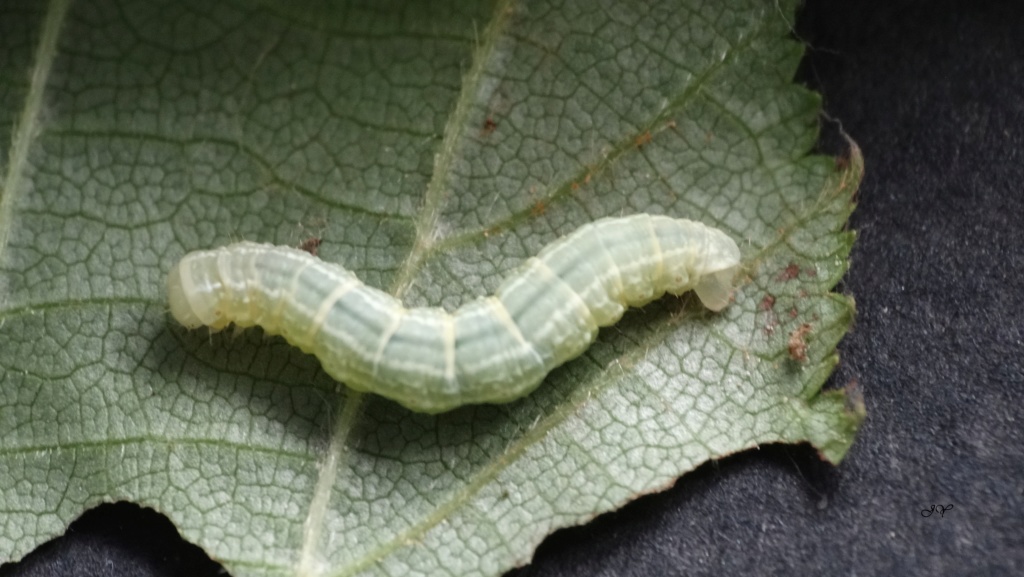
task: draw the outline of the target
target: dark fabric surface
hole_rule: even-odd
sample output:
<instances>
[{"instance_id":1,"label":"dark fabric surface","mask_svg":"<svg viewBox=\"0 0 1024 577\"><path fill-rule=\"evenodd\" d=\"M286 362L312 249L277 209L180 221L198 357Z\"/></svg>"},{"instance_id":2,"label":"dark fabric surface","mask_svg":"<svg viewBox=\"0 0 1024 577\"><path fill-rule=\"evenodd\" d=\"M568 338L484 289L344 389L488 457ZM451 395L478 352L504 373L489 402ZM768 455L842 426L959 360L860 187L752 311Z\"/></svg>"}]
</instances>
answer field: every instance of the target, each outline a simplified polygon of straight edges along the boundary
<instances>
[{"instance_id":1,"label":"dark fabric surface","mask_svg":"<svg viewBox=\"0 0 1024 577\"><path fill-rule=\"evenodd\" d=\"M838 469L825 464L807 447L768 447L705 465L662 494L649 496L583 527L560 531L544 542L531 565L512 573L517 576L653 575L1024 575L1024 222L1024 4L1017 2L843 2L809 1L796 22L796 33L812 45L797 80L823 92L826 112L820 149L831 154L841 150L840 127L859 143L866 160L866 175L850 225L859 233L846 283L837 288L857 298L856 327L839 345L843 361L830 383L836 387L857 380L869 415L846 461ZM204 565L199 550L180 543L165 520L131 506L107 506L75 525L66 539L43 546L23 564L0 569L5 575L216 575L216 564ZM933 505L954 506L943 514L921 515Z\"/></svg>"}]
</instances>

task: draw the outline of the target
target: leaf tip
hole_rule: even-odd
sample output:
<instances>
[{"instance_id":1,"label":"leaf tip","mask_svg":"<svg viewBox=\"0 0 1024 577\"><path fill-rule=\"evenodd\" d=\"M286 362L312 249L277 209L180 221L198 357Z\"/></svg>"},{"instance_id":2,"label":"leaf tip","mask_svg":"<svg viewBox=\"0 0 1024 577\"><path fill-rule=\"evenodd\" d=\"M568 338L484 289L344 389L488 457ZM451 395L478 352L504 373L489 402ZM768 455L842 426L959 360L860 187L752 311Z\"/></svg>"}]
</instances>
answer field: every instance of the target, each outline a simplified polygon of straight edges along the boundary
<instances>
[{"instance_id":1,"label":"leaf tip","mask_svg":"<svg viewBox=\"0 0 1024 577\"><path fill-rule=\"evenodd\" d=\"M858 431L866 416L864 400L856 380L852 379L843 389L823 392L811 401L812 413L817 416L807 423L808 439L818 452L822 459L834 465L839 465L851 447Z\"/></svg>"}]
</instances>

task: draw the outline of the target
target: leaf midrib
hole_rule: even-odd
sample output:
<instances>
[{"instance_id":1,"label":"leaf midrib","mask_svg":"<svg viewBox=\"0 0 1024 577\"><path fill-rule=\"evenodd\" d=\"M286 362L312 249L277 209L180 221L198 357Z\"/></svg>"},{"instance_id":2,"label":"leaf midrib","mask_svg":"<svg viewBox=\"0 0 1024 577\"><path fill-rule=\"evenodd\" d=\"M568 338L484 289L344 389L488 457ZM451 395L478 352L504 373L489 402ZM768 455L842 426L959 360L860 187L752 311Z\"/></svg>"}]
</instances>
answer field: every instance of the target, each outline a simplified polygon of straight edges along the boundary
<instances>
[{"instance_id":1,"label":"leaf midrib","mask_svg":"<svg viewBox=\"0 0 1024 577\"><path fill-rule=\"evenodd\" d=\"M512 6L515 0L499 0L496 4L490 21L485 29L482 37L483 41L473 52L471 68L464 78L459 96L445 128L440 150L436 157L431 178L426 187L423 205L415 224L416 236L410 253L404 261L391 287L391 293L399 300L411 284L420 264L433 249L442 202L450 192L447 188L452 165L461 149L465 138L467 120L472 109L487 65L512 13Z\"/></svg>"}]
</instances>

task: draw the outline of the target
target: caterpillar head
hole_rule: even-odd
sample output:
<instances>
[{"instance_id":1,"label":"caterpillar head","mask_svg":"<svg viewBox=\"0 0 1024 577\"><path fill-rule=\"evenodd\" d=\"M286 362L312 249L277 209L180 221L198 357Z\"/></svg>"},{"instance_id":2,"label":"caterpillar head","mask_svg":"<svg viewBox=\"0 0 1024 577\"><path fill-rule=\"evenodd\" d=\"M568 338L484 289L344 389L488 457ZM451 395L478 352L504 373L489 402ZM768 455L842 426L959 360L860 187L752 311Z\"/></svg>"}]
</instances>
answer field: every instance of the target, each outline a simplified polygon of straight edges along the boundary
<instances>
[{"instance_id":1,"label":"caterpillar head","mask_svg":"<svg viewBox=\"0 0 1024 577\"><path fill-rule=\"evenodd\" d=\"M734 288L733 280L740 267L740 251L735 242L726 234L716 229L708 228L707 241L701 255L703 261L697 264L696 270L700 271L697 283L693 289L704 306L713 311L719 311L729 304Z\"/></svg>"}]
</instances>

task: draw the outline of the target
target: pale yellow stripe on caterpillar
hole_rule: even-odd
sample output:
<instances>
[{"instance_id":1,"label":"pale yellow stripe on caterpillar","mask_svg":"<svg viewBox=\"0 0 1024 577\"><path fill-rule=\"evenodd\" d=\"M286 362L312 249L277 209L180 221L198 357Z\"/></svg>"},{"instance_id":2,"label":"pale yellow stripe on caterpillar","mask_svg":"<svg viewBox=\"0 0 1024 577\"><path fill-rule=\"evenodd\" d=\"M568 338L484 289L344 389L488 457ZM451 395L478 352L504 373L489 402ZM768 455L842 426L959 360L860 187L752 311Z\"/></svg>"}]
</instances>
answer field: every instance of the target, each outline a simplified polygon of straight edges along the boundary
<instances>
[{"instance_id":1,"label":"pale yellow stripe on caterpillar","mask_svg":"<svg viewBox=\"0 0 1024 577\"><path fill-rule=\"evenodd\" d=\"M287 284L280 289L280 293L271 312L269 313L267 323L275 327L281 326L282 316L287 301L283 296L294 294L295 291L299 289L298 282L300 277L307 268L314 265L315 261L306 262L301 266L297 267L296 271L291 277ZM280 329L274 332L280 333Z\"/></svg>"},{"instance_id":2,"label":"pale yellow stripe on caterpillar","mask_svg":"<svg viewBox=\"0 0 1024 577\"><path fill-rule=\"evenodd\" d=\"M332 291L328 297L321 303L314 316L311 320L308 328L303 338L303 343L312 343L318 333L321 329L328 315L339 300L351 291L364 284L353 277L344 281Z\"/></svg>"},{"instance_id":3,"label":"pale yellow stripe on caterpillar","mask_svg":"<svg viewBox=\"0 0 1024 577\"><path fill-rule=\"evenodd\" d=\"M652 277L646 273L645 266L651 262L649 257L650 243L643 243L637 240L631 243L642 246L647 250L642 250L637 247L628 247L633 233L640 238L649 238L647 231L650 225L650 218L646 215L636 215L628 220L617 220L614 227L609 226L608 235L597 235L601 246L609 256L609 260L615 265L617 287L620 291L618 300L628 306L643 306L655 298L659 288L650 282ZM631 230L630 224L635 226L637 230Z\"/></svg>"},{"instance_id":4,"label":"pale yellow stripe on caterpillar","mask_svg":"<svg viewBox=\"0 0 1024 577\"><path fill-rule=\"evenodd\" d=\"M586 317L586 325L588 329L598 330L598 324L586 302L582 298L575 290L564 282L544 261L534 258L537 263L539 269L547 276L547 280L562 287L567 295L569 295L569 301L573 303L575 309L578 314Z\"/></svg>"},{"instance_id":5,"label":"pale yellow stripe on caterpillar","mask_svg":"<svg viewBox=\"0 0 1024 577\"><path fill-rule=\"evenodd\" d=\"M253 325L258 325L261 317L266 314L267 308L269 301L266 294L261 293L260 288L261 271L258 265L258 259L252 254L247 260L247 267L245 275L247 281L245 291L246 295L249 300L249 305L247 314Z\"/></svg>"},{"instance_id":6,"label":"pale yellow stripe on caterpillar","mask_svg":"<svg viewBox=\"0 0 1024 577\"><path fill-rule=\"evenodd\" d=\"M615 287L612 292L613 295L612 300L622 303L622 297L625 293L625 288L621 269L619 265L611 255L604 243L600 235L594 235L600 248L605 254L610 267L605 278L613 279Z\"/></svg>"},{"instance_id":7,"label":"pale yellow stripe on caterpillar","mask_svg":"<svg viewBox=\"0 0 1024 577\"><path fill-rule=\"evenodd\" d=\"M458 381L455 368L456 361L455 324L454 316L450 314L446 314L441 317L443 325L442 333L444 345L445 365L445 379L447 383L458 384Z\"/></svg>"},{"instance_id":8,"label":"pale yellow stripe on caterpillar","mask_svg":"<svg viewBox=\"0 0 1024 577\"><path fill-rule=\"evenodd\" d=\"M501 324L513 337L521 346L528 348L535 359L539 364L543 364L543 360L536 350L532 343L525 338L518 326L512 319L503 303L496 296L489 296L484 298L493 311Z\"/></svg>"},{"instance_id":9,"label":"pale yellow stripe on caterpillar","mask_svg":"<svg viewBox=\"0 0 1024 577\"><path fill-rule=\"evenodd\" d=\"M645 223L651 240L654 255L650 255L657 264L655 269L651 275L654 279L663 279L665 268L665 256L657 236L652 219L646 219Z\"/></svg>"},{"instance_id":10,"label":"pale yellow stripe on caterpillar","mask_svg":"<svg viewBox=\"0 0 1024 577\"><path fill-rule=\"evenodd\" d=\"M560 341L564 346L555 346L554 366L557 366L578 355L576 351L579 347L570 336L575 334L580 342L584 342L587 347L596 335L599 327L589 307L575 290L564 282L560 277L556 275L546 263L534 257L529 261L543 277L542 282L546 282L561 295L566 297L561 301L566 307L549 317L548 331L557 331L561 327L572 324L576 324L568 335L552 334L553 340ZM585 319L582 325L572 322L572 317Z\"/></svg>"},{"instance_id":11,"label":"pale yellow stripe on caterpillar","mask_svg":"<svg viewBox=\"0 0 1024 577\"><path fill-rule=\"evenodd\" d=\"M221 299L221 306L224 311L225 316L230 317L235 324L244 327L252 326L251 309L251 300L248 296L248 283L239 284L235 269L235 259L226 251L222 250L217 252L216 269L219 276L226 289L225 298ZM239 264L245 265L244 258ZM242 277L247 276L243 269Z\"/></svg>"},{"instance_id":12,"label":"pale yellow stripe on caterpillar","mask_svg":"<svg viewBox=\"0 0 1024 577\"><path fill-rule=\"evenodd\" d=\"M385 352L386 347L401 325L403 320L407 313L404 308L399 305L397 308L397 314L393 314L391 322L386 329L382 333L374 356L372 376L376 379L379 373L379 366Z\"/></svg>"}]
</instances>

